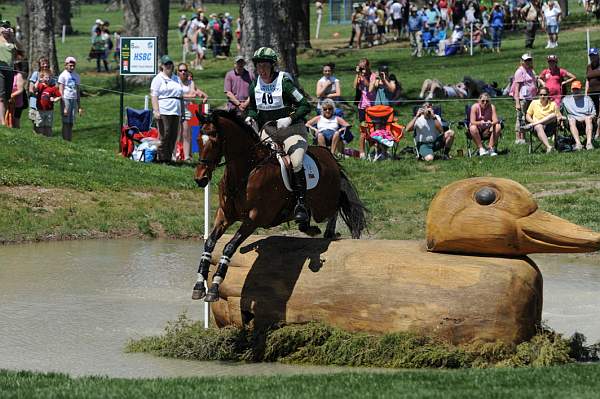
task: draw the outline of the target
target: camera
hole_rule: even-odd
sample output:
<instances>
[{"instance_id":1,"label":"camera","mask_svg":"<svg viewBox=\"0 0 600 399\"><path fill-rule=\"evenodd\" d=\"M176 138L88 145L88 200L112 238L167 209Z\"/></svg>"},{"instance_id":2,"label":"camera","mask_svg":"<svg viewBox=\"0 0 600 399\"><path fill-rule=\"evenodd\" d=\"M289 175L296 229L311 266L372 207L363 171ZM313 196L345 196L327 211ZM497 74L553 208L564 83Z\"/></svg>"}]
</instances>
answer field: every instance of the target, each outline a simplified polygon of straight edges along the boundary
<instances>
[{"instance_id":1,"label":"camera","mask_svg":"<svg viewBox=\"0 0 600 399\"><path fill-rule=\"evenodd\" d=\"M365 69L359 66L356 67L356 72L358 73L362 73L364 70Z\"/></svg>"}]
</instances>

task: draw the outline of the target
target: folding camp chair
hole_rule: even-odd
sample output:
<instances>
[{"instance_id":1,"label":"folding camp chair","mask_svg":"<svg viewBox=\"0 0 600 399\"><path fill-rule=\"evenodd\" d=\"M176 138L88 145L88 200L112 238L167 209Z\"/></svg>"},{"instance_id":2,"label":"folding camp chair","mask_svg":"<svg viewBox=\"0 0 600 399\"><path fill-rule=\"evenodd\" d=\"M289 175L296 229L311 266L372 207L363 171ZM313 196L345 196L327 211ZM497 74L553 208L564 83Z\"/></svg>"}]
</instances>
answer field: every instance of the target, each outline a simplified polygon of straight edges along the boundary
<instances>
[{"instance_id":1,"label":"folding camp chair","mask_svg":"<svg viewBox=\"0 0 600 399\"><path fill-rule=\"evenodd\" d=\"M470 128L470 121L471 105L467 104L465 107L465 117L463 121L458 121L458 127L465 129L465 135L467 146L467 153L468 157L472 157L474 154L478 155L477 151L472 149L473 145L473 139L470 133L469 126ZM482 137L482 142L489 142L489 136L485 138ZM504 121L499 118L502 130L504 127ZM496 144L496 149L501 137L500 135Z\"/></svg>"},{"instance_id":2,"label":"folding camp chair","mask_svg":"<svg viewBox=\"0 0 600 399\"><path fill-rule=\"evenodd\" d=\"M383 105L377 105L366 108L365 113L365 120L360 127L361 136L366 139L367 145L375 145L378 149L377 153L374 160L378 160L381 155L387 148L391 148L392 152L392 157L395 157L398 145L404 134L404 126L398 124L394 115L394 111L391 106Z\"/></svg>"},{"instance_id":3,"label":"folding camp chair","mask_svg":"<svg viewBox=\"0 0 600 399\"><path fill-rule=\"evenodd\" d=\"M141 143L143 139L148 138L158 139L159 133L157 129L151 126L152 118L152 114L151 110L138 110L130 108L126 108L127 120L127 125L121 127L120 144L120 152L125 157L131 157L135 149L135 147Z\"/></svg>"}]
</instances>

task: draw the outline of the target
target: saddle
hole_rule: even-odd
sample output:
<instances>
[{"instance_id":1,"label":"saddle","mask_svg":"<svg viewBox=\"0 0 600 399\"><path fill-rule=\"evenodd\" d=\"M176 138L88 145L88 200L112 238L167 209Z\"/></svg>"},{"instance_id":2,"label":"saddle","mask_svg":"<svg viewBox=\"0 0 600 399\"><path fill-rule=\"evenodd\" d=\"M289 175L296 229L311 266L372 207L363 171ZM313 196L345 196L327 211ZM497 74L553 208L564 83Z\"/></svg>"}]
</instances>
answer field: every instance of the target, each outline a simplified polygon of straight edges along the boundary
<instances>
[{"instance_id":1,"label":"saddle","mask_svg":"<svg viewBox=\"0 0 600 399\"><path fill-rule=\"evenodd\" d=\"M319 181L319 169L316 161L313 156L306 152L303 159L303 164L307 185L307 190L310 190L316 187ZM278 152L276 156L279 163L280 164L281 174L284 185L288 191L292 192L293 191L290 183L293 172L289 155Z\"/></svg>"}]
</instances>

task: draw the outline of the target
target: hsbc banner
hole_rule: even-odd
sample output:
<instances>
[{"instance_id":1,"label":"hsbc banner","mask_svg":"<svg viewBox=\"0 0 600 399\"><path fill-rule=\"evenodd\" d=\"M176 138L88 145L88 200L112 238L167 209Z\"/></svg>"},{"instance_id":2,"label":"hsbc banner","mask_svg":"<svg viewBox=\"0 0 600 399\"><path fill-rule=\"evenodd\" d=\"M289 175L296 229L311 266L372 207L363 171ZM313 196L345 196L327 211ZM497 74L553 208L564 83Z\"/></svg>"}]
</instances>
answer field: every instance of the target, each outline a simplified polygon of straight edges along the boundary
<instances>
[{"instance_id":1,"label":"hsbc banner","mask_svg":"<svg viewBox=\"0 0 600 399\"><path fill-rule=\"evenodd\" d=\"M156 37L121 37L120 42L121 46L120 69L120 75L157 75L157 69Z\"/></svg>"}]
</instances>

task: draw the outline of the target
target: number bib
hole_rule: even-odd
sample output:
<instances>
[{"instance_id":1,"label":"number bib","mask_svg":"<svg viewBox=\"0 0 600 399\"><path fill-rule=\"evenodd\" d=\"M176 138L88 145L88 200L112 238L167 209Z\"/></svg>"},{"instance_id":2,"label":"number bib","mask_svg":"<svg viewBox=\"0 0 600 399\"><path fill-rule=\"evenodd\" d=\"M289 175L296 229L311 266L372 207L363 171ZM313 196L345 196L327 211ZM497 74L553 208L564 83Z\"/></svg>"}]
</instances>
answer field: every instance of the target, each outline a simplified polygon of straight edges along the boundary
<instances>
[{"instance_id":1,"label":"number bib","mask_svg":"<svg viewBox=\"0 0 600 399\"><path fill-rule=\"evenodd\" d=\"M269 111L282 109L284 108L283 95L283 87L282 83L284 74L280 71L276 80L269 84L263 82L260 77L258 77L254 92L257 109L260 111Z\"/></svg>"}]
</instances>

